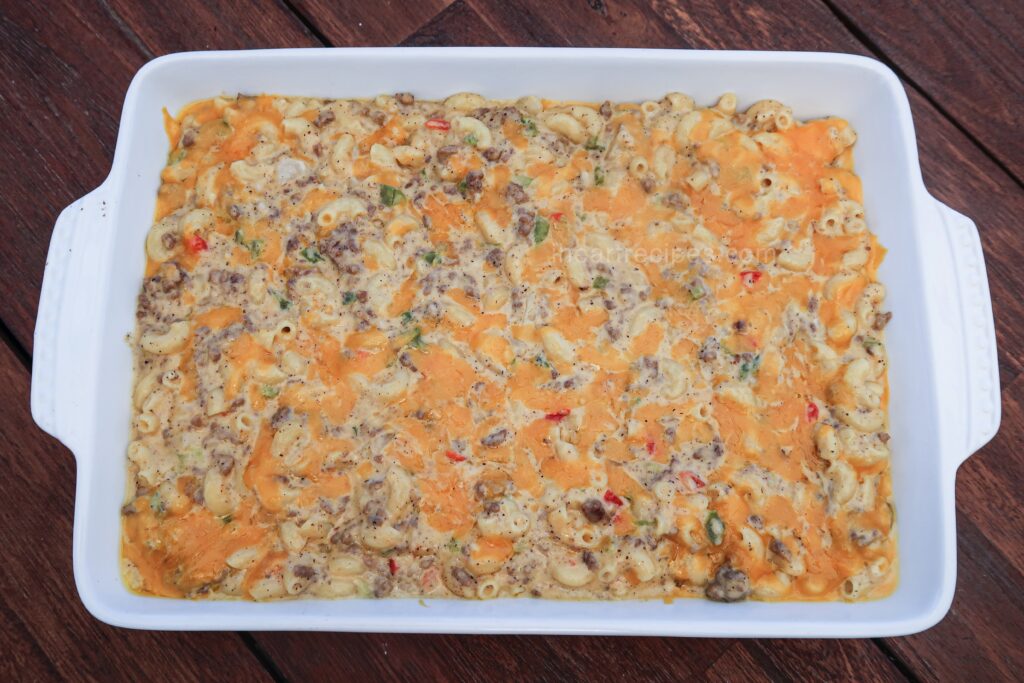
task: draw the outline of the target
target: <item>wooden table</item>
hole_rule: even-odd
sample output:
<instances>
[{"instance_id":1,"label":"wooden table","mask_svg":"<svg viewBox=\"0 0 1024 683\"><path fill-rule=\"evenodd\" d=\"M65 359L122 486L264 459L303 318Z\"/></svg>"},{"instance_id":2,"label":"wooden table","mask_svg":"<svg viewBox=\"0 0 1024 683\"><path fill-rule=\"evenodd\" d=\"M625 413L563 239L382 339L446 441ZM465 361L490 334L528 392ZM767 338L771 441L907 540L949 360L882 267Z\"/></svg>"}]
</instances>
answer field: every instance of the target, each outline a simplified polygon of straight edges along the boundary
<instances>
[{"instance_id":1,"label":"wooden table","mask_svg":"<svg viewBox=\"0 0 1024 683\"><path fill-rule=\"evenodd\" d=\"M0 493L0 670L5 680L65 678L156 680L364 678L437 679L747 679L1019 679L1024 671L1024 307L1024 138L1020 131L1024 101L1024 3L993 0L874 3L869 0L776 0L763 6L708 0L695 2L624 0L416 0L286 0L253 7L241 2L182 0L150 4L123 0L52 2L10 0L0 9L2 134L0 140L3 218L0 252L0 406L0 438L4 465ZM108 628L86 613L77 598L71 567L71 534L75 479L74 460L64 448L33 426L28 410L34 320L49 237L59 210L100 183L109 170L123 97L133 73L152 57L187 49L391 45L548 45L839 51L874 56L891 66L903 80L912 104L926 184L936 197L975 219L982 233L996 318L1003 403L1002 429L993 442L962 466L958 479L959 576L953 609L941 624L922 634L903 638L845 641L811 641L415 636L280 633L146 633Z\"/></svg>"}]
</instances>

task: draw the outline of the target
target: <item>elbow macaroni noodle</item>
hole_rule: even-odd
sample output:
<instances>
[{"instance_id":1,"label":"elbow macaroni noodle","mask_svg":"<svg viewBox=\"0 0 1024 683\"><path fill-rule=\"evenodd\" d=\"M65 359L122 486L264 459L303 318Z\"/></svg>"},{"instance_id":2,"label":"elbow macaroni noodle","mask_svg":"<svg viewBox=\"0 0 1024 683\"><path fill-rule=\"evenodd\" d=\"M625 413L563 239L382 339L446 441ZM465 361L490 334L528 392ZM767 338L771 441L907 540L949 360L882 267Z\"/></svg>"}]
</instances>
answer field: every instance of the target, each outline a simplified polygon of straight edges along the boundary
<instances>
[{"instance_id":1,"label":"elbow macaroni noodle","mask_svg":"<svg viewBox=\"0 0 1024 683\"><path fill-rule=\"evenodd\" d=\"M865 222L860 183L851 166L855 132L840 118L798 121L783 103L765 99L742 110L729 92L708 108L679 93L637 104L489 100L470 92L427 103L405 93L365 101L237 96L196 102L165 122L172 146L145 249L147 270L139 300L129 477L123 512L122 565L126 585L141 593L188 598L425 597L669 598L705 595L714 600L860 600L888 595L896 582L896 540L889 467L884 289L875 277L884 252Z\"/></svg>"}]
</instances>

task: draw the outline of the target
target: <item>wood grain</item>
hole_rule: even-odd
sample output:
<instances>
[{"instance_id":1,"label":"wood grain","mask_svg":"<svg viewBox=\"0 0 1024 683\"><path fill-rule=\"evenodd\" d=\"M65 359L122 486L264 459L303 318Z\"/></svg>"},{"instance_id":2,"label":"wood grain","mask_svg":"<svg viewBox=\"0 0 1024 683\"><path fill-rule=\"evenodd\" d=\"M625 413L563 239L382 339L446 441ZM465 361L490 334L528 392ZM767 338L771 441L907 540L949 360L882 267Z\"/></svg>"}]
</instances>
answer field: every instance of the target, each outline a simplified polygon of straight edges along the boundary
<instances>
[{"instance_id":1,"label":"wood grain","mask_svg":"<svg viewBox=\"0 0 1024 683\"><path fill-rule=\"evenodd\" d=\"M428 22L446 7L452 0L416 0L412 2L403 2L399 0L379 0L375 2L364 2L360 0L296 0L294 7L317 31L329 45L341 47L374 46L389 46L398 43Z\"/></svg>"},{"instance_id":2,"label":"wood grain","mask_svg":"<svg viewBox=\"0 0 1024 683\"><path fill-rule=\"evenodd\" d=\"M975 0L971 2L898 0L881 3L870 0L829 0L866 38L876 45L911 79L925 91L933 94L934 101L985 146L986 150L1005 164L1019 181L1024 181L1024 140L1019 133L1024 88L1024 3L999 0Z\"/></svg>"},{"instance_id":3,"label":"wood grain","mask_svg":"<svg viewBox=\"0 0 1024 683\"><path fill-rule=\"evenodd\" d=\"M134 72L150 57L174 51L329 44L340 45L537 45L825 50L871 54L874 45L919 87L909 88L926 183L935 196L975 219L982 234L996 314L1004 405L1003 427L995 442L965 463L958 477L960 573L953 610L939 626L918 636L885 640L886 652L870 641L760 641L260 633L251 637L288 679L336 678L416 680L504 678L532 680L790 680L900 680L904 670L921 679L1014 678L1023 668L1024 517L1019 483L1024 477L1024 350L1024 243L1017 225L1024 212L1020 142L999 103L1021 101L1020 9L985 0L966 7L945 1L911 6L907 1L878 10L859 0L781 0L773 4L623 0L427 0L418 3L311 0L241 4L192 0L155 4L121 0L43 3L7 3L1 13L0 100L11 123L0 138L0 173L8 219L0 225L0 285L7 295L0 320L28 350L49 233L60 209L101 182L109 167L123 95ZM266 678L266 670L237 635L141 633L107 628L83 612L69 568L74 476L69 454L34 428L26 411L28 373L0 343L0 449L9 456L0 489L0 543L15 550L0 570L0 673L8 678L137 679Z\"/></svg>"},{"instance_id":4,"label":"wood grain","mask_svg":"<svg viewBox=\"0 0 1024 683\"><path fill-rule=\"evenodd\" d=\"M8 550L0 567L0 669L3 680L200 680L245 678L252 681L270 680L262 666L236 634L168 633L134 631L106 626L87 613L79 600L72 576L72 525L75 489L73 459L69 453L30 424L29 406L29 374L8 347L0 345L0 451L5 454L4 476L0 477L0 546Z\"/></svg>"},{"instance_id":5,"label":"wood grain","mask_svg":"<svg viewBox=\"0 0 1024 683\"><path fill-rule=\"evenodd\" d=\"M155 56L181 51L300 47L320 47L321 43L301 20L281 2L254 3L240 2L138 2L131 0L108 0L111 13L130 35L135 36L148 55Z\"/></svg>"},{"instance_id":6,"label":"wood grain","mask_svg":"<svg viewBox=\"0 0 1024 683\"><path fill-rule=\"evenodd\" d=\"M427 23L403 40L400 45L410 47L449 46L490 46L502 44L502 39L492 27L464 0L456 0Z\"/></svg>"},{"instance_id":7,"label":"wood grain","mask_svg":"<svg viewBox=\"0 0 1024 683\"><path fill-rule=\"evenodd\" d=\"M65 206L100 184L109 171L121 105L131 77L146 58L136 41L125 35L104 8L94 5L66 5L35 9L28 3L7 3L0 15L0 39L5 47L0 53L0 96L5 118L4 135L0 136L0 183L4 189L0 199L5 215L0 253L0 287L8 295L0 317L23 347L29 349L47 247L56 216Z\"/></svg>"}]
</instances>

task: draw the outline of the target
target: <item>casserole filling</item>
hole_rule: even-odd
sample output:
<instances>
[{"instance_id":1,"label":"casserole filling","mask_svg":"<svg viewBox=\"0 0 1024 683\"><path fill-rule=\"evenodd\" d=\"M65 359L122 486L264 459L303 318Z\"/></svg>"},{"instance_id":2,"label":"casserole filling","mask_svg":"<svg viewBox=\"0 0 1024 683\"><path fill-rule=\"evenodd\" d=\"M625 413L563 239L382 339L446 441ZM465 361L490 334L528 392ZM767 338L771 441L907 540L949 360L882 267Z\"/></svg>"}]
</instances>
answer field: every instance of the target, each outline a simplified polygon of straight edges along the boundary
<instances>
[{"instance_id":1,"label":"casserole filling","mask_svg":"<svg viewBox=\"0 0 1024 683\"><path fill-rule=\"evenodd\" d=\"M364 101L242 95L195 102L165 124L172 143L146 245L146 277L138 300L133 417L122 540L123 579L134 591L161 596L266 599L297 597L634 598L705 596L714 600L859 600L887 595L895 586L895 535L889 464L884 291L875 274L885 252L867 227L851 156L856 134L841 118L797 122L787 106L765 99L740 112L731 93L705 109L678 92L657 101L597 105L537 99L497 101L464 92L434 103L403 93Z\"/></svg>"}]
</instances>

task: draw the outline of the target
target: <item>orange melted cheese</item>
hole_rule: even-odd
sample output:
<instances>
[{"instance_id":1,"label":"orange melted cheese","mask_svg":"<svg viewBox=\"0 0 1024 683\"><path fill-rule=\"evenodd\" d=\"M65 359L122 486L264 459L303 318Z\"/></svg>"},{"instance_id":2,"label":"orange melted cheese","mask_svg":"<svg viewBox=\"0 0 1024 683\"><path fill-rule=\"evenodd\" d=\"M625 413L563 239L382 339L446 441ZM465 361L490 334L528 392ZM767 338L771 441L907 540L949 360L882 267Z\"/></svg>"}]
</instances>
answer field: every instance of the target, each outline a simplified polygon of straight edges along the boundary
<instances>
[{"instance_id":1,"label":"orange melted cheese","mask_svg":"<svg viewBox=\"0 0 1024 683\"><path fill-rule=\"evenodd\" d=\"M799 122L783 104L762 100L740 114L729 97L706 109L675 93L656 103L609 105L547 101L494 102L463 94L439 104L384 97L372 102L243 96L195 102L164 123L173 147L162 175L140 300L129 495L124 509L122 561L126 583L141 593L178 597L539 596L558 598L707 597L718 600L856 600L886 595L896 582L895 532L888 459L883 291L876 276L885 251L867 229L852 158L853 131L839 118Z\"/></svg>"}]
</instances>

